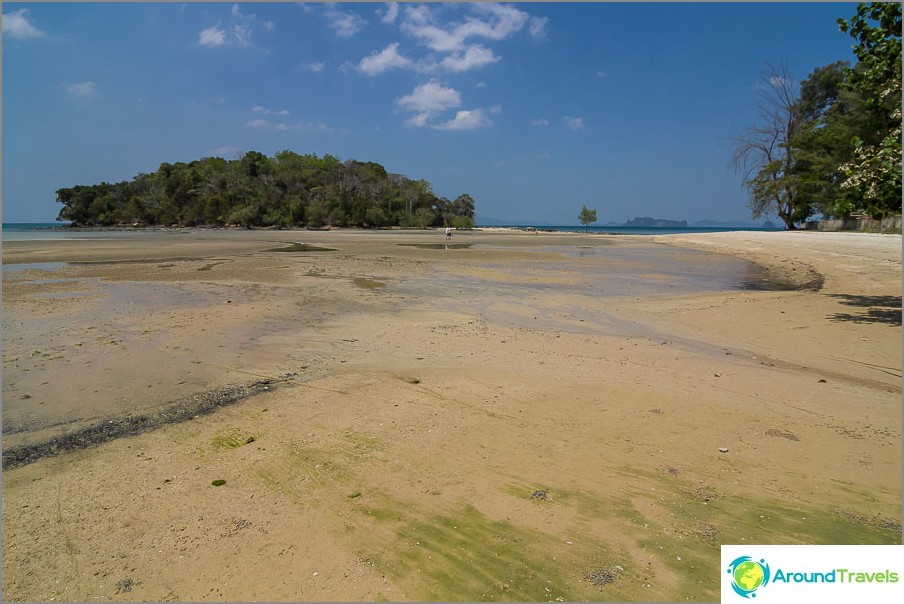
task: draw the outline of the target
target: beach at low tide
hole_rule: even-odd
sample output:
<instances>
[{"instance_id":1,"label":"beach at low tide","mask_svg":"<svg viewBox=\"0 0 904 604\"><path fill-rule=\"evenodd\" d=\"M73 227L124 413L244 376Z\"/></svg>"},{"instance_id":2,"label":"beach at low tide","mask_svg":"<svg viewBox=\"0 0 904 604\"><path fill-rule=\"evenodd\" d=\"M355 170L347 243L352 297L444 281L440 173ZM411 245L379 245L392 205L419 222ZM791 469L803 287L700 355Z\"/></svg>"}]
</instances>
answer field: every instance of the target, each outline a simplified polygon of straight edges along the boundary
<instances>
[{"instance_id":1,"label":"beach at low tide","mask_svg":"<svg viewBox=\"0 0 904 604\"><path fill-rule=\"evenodd\" d=\"M3 600L16 600L717 600L720 543L901 543L901 236L854 233L743 232L649 236L542 233L489 229L457 232L447 242L440 231L141 231L83 238L3 241Z\"/></svg>"}]
</instances>

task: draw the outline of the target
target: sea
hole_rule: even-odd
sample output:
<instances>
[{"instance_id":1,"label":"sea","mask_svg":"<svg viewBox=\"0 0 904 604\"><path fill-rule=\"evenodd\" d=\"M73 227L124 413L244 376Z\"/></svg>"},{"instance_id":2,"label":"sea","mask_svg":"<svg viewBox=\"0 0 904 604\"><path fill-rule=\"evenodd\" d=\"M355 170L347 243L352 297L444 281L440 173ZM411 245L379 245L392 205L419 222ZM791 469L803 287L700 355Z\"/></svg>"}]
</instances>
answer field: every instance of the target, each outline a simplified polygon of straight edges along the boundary
<instances>
[{"instance_id":1,"label":"sea","mask_svg":"<svg viewBox=\"0 0 904 604\"><path fill-rule=\"evenodd\" d=\"M477 225L477 228L509 228L519 230L527 230L536 229L543 232L642 235L684 234L741 231L772 231L783 230L779 228L733 227L635 227L613 226L590 226L586 227L570 225L551 226L545 225L535 227L522 225L494 225ZM6 241L36 239L68 239L110 237L128 234L130 230L102 229L68 229L68 223L56 222L52 223L2 223L2 238Z\"/></svg>"},{"instance_id":2,"label":"sea","mask_svg":"<svg viewBox=\"0 0 904 604\"><path fill-rule=\"evenodd\" d=\"M779 231L784 229L778 228L746 227L637 227L615 226L569 226L565 225L559 226L527 226L521 225L513 226L495 225L482 225L486 228L508 228L520 230L529 230L534 229L544 232L565 232L603 234L648 235L683 234L743 231ZM481 224L476 226L480 228Z\"/></svg>"}]
</instances>

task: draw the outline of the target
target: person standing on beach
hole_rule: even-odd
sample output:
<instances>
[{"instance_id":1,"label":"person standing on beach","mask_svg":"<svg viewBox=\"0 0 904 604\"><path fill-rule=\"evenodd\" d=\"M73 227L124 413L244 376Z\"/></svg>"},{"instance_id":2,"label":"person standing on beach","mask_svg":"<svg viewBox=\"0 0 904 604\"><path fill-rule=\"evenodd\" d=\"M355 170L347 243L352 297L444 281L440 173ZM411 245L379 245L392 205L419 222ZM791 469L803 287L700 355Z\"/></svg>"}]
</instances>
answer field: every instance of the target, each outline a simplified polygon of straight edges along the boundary
<instances>
[{"instance_id":1,"label":"person standing on beach","mask_svg":"<svg viewBox=\"0 0 904 604\"><path fill-rule=\"evenodd\" d=\"M450 240L452 236L452 231L451 227L446 227L445 230L445 238L446 240Z\"/></svg>"}]
</instances>

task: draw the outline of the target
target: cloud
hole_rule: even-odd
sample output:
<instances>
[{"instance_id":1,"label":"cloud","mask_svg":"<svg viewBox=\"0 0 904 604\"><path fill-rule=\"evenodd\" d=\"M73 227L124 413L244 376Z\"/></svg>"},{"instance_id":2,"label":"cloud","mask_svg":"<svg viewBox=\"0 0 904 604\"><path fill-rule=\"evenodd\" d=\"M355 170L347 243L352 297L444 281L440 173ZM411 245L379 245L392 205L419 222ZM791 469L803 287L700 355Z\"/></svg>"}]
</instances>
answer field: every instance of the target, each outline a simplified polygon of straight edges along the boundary
<instances>
[{"instance_id":1,"label":"cloud","mask_svg":"<svg viewBox=\"0 0 904 604\"><path fill-rule=\"evenodd\" d=\"M399 6L397 2L388 2L382 16L381 21L385 24L393 24L398 16L399 10ZM378 15L379 13L382 11L378 11Z\"/></svg>"},{"instance_id":2,"label":"cloud","mask_svg":"<svg viewBox=\"0 0 904 604\"><path fill-rule=\"evenodd\" d=\"M501 57L496 57L491 50L481 45L472 45L467 48L463 54L458 52L452 54L444 58L440 64L447 69L453 72L462 72L482 67L499 61Z\"/></svg>"},{"instance_id":3,"label":"cloud","mask_svg":"<svg viewBox=\"0 0 904 604\"><path fill-rule=\"evenodd\" d=\"M372 76L382 73L391 69L410 68L414 66L414 62L398 53L399 43L393 43L385 47L380 53L375 53L361 60L358 66L359 70L367 75Z\"/></svg>"},{"instance_id":4,"label":"cloud","mask_svg":"<svg viewBox=\"0 0 904 604\"><path fill-rule=\"evenodd\" d=\"M332 27L338 36L346 38L354 36L363 29L367 22L357 14L340 11L331 5L323 14L329 22L330 27Z\"/></svg>"},{"instance_id":5,"label":"cloud","mask_svg":"<svg viewBox=\"0 0 904 604\"><path fill-rule=\"evenodd\" d=\"M318 73L322 72L325 66L324 62L313 62L311 63L306 63L301 65L301 68L305 70L310 71L314 73Z\"/></svg>"},{"instance_id":6,"label":"cloud","mask_svg":"<svg viewBox=\"0 0 904 604\"><path fill-rule=\"evenodd\" d=\"M470 110L461 110L457 111L455 117L447 122L433 126L436 130L470 130L492 126L493 122L488 115L501 113L501 106L495 106L488 109L481 108Z\"/></svg>"},{"instance_id":7,"label":"cloud","mask_svg":"<svg viewBox=\"0 0 904 604\"><path fill-rule=\"evenodd\" d=\"M66 87L66 91L74 98L82 100L91 100L96 96L97 90L96 82L83 82L81 83L70 84Z\"/></svg>"},{"instance_id":8,"label":"cloud","mask_svg":"<svg viewBox=\"0 0 904 604\"><path fill-rule=\"evenodd\" d=\"M545 127L549 125L549 120L542 118L538 119L534 119L529 121L531 126L540 127Z\"/></svg>"},{"instance_id":9,"label":"cloud","mask_svg":"<svg viewBox=\"0 0 904 604\"><path fill-rule=\"evenodd\" d=\"M425 5L406 7L404 12L405 18L400 27L405 32L418 39L432 50L439 52L460 51L464 49L466 41L471 38L481 38L497 41L503 40L521 30L529 19L529 15L513 6L493 3L476 3L468 5L472 14L465 17L462 21L442 27L438 26L433 11Z\"/></svg>"},{"instance_id":10,"label":"cloud","mask_svg":"<svg viewBox=\"0 0 904 604\"><path fill-rule=\"evenodd\" d=\"M604 78L608 76L608 72L600 70L598 71L596 71L596 76L600 78Z\"/></svg>"},{"instance_id":11,"label":"cloud","mask_svg":"<svg viewBox=\"0 0 904 604\"><path fill-rule=\"evenodd\" d=\"M24 40L43 37L46 34L34 26L30 21L28 16L30 11L24 8L2 15L2 34L16 40Z\"/></svg>"},{"instance_id":12,"label":"cloud","mask_svg":"<svg viewBox=\"0 0 904 604\"><path fill-rule=\"evenodd\" d=\"M203 30L199 34L198 45L214 48L224 46L236 46L242 48L255 47L252 38L255 28L259 26L268 31L274 30L276 25L271 21L261 21L255 13L243 13L238 4L233 4L230 10L230 25L224 26L220 23Z\"/></svg>"},{"instance_id":13,"label":"cloud","mask_svg":"<svg viewBox=\"0 0 904 604\"><path fill-rule=\"evenodd\" d=\"M454 89L445 87L434 80L415 88L412 93L396 99L396 105L399 110L415 113L413 117L406 121L406 126L419 127L426 125L430 117L461 105L460 93Z\"/></svg>"},{"instance_id":14,"label":"cloud","mask_svg":"<svg viewBox=\"0 0 904 604\"><path fill-rule=\"evenodd\" d=\"M244 123L246 127L251 128L281 131L327 132L332 132L331 128L325 124L298 121L289 123L283 122L272 122L265 119L257 118Z\"/></svg>"},{"instance_id":15,"label":"cloud","mask_svg":"<svg viewBox=\"0 0 904 604\"><path fill-rule=\"evenodd\" d=\"M773 75L768 80L770 85L774 88L782 88L790 84L793 84L793 80L782 77L777 75Z\"/></svg>"},{"instance_id":16,"label":"cloud","mask_svg":"<svg viewBox=\"0 0 904 604\"><path fill-rule=\"evenodd\" d=\"M241 149L235 146L230 145L226 145L215 149L211 151L212 156L223 157L227 156L234 157L240 153Z\"/></svg>"},{"instance_id":17,"label":"cloud","mask_svg":"<svg viewBox=\"0 0 904 604\"><path fill-rule=\"evenodd\" d=\"M451 120L442 124L435 125L434 128L440 130L471 130L491 126L492 122L489 118L486 111L482 109L475 109L473 110L463 110L457 111L456 116Z\"/></svg>"},{"instance_id":18,"label":"cloud","mask_svg":"<svg viewBox=\"0 0 904 604\"><path fill-rule=\"evenodd\" d=\"M217 26L213 26L204 30L199 33L198 45L205 46L218 47L226 44L226 32Z\"/></svg>"},{"instance_id":19,"label":"cloud","mask_svg":"<svg viewBox=\"0 0 904 604\"><path fill-rule=\"evenodd\" d=\"M438 112L457 107L461 105L460 93L454 89L445 87L434 80L415 88L413 92L396 100L397 105L401 110L420 112Z\"/></svg>"},{"instance_id":20,"label":"cloud","mask_svg":"<svg viewBox=\"0 0 904 604\"><path fill-rule=\"evenodd\" d=\"M251 111L257 113L261 113L265 115L271 115L286 116L291 113L287 110L274 110L267 108L258 105L258 106L253 107Z\"/></svg>"},{"instance_id":21,"label":"cloud","mask_svg":"<svg viewBox=\"0 0 904 604\"><path fill-rule=\"evenodd\" d=\"M565 116L563 120L567 127L572 130L578 130L583 129L585 125L583 119L579 117L571 117Z\"/></svg>"},{"instance_id":22,"label":"cloud","mask_svg":"<svg viewBox=\"0 0 904 604\"><path fill-rule=\"evenodd\" d=\"M529 24L529 32L532 37L536 39L546 39L546 33L545 29L548 22L548 17L531 17Z\"/></svg>"},{"instance_id":23,"label":"cloud","mask_svg":"<svg viewBox=\"0 0 904 604\"><path fill-rule=\"evenodd\" d=\"M463 110L458 110L451 119L436 124L433 119L451 109L455 109L461 106L461 96L457 90L442 85L436 81L431 81L415 88L412 93L396 99L397 109L415 114L405 121L405 125L409 127L420 127L429 126L438 130L471 130L491 126L493 122L489 116L502 112L501 106Z\"/></svg>"}]
</instances>

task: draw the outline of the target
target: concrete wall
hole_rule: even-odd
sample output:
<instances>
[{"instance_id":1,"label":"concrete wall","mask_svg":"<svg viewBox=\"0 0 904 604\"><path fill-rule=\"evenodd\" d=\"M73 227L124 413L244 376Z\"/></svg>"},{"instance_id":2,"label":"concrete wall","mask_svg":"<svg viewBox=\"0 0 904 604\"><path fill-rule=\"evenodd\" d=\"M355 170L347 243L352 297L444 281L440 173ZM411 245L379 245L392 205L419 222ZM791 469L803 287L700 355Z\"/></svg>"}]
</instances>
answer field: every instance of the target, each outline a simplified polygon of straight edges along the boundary
<instances>
[{"instance_id":1,"label":"concrete wall","mask_svg":"<svg viewBox=\"0 0 904 604\"><path fill-rule=\"evenodd\" d=\"M901 232L902 226L902 216L895 216L887 217L881 220L877 220L870 218L854 218L833 220L813 221L806 223L800 227L807 230L834 231L850 230L869 232Z\"/></svg>"}]
</instances>

